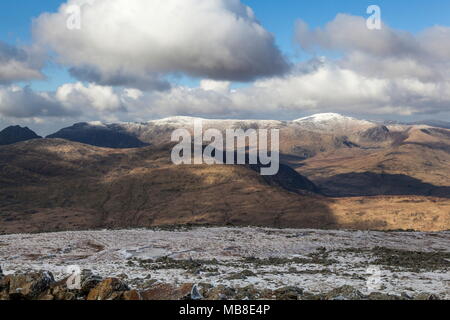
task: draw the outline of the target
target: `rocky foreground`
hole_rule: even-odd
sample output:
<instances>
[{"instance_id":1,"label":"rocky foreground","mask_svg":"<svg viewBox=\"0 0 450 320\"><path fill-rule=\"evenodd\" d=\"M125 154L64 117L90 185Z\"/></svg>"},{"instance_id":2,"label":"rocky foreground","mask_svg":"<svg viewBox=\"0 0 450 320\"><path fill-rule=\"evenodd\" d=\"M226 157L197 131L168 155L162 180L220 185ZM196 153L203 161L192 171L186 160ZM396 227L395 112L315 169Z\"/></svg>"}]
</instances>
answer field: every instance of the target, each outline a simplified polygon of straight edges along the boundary
<instances>
[{"instance_id":1,"label":"rocky foreground","mask_svg":"<svg viewBox=\"0 0 450 320\"><path fill-rule=\"evenodd\" d=\"M322 300L407 299L450 299L450 232L423 233L417 232L377 232L250 228L172 228L165 230L112 230L39 234L21 234L0 236L0 259L3 269L0 273L0 299L63 300L195 300L206 299L213 300L266 299L299 300L318 299ZM70 290L67 284L75 265L81 271L79 287Z\"/></svg>"},{"instance_id":2,"label":"rocky foreground","mask_svg":"<svg viewBox=\"0 0 450 320\"><path fill-rule=\"evenodd\" d=\"M102 279L87 270L83 270L81 287L77 289L69 289L67 285L68 278L57 282L51 273L46 271L27 274L20 274L5 276L0 272L0 300L54 300L59 301L82 300L127 300L131 301L178 300L440 300L439 296L432 294L420 294L413 296L404 293L400 296L385 294L375 291L366 296L358 290L350 286L345 286L335 289L323 294L313 294L296 287L285 287L275 290L266 289L260 290L251 285L244 288L232 288L221 285L216 287L209 284L185 284L181 286L166 284L155 284L145 290L132 289L123 281L117 278Z\"/></svg>"}]
</instances>

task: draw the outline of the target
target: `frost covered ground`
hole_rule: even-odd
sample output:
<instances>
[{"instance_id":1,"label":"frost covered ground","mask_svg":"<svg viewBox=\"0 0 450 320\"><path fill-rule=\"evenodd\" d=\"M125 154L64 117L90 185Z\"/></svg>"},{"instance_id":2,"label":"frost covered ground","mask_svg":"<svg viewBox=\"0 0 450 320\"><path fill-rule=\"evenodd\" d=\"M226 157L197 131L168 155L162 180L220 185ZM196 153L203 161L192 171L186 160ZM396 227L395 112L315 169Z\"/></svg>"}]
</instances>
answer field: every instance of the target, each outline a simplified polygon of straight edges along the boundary
<instances>
[{"instance_id":1,"label":"frost covered ground","mask_svg":"<svg viewBox=\"0 0 450 320\"><path fill-rule=\"evenodd\" d=\"M69 232L42 234L5 235L0 237L0 265L5 273L26 272L33 270L49 270L59 279L67 277L67 267L73 265L90 270L103 277L120 277L137 288L156 281L170 284L201 283L239 287L251 285L261 289L275 289L287 286L296 286L312 293L322 293L348 284L364 293L377 292L401 295L427 293L436 294L445 299L450 299L450 232L430 233L297 230L291 229L284 230L256 228L196 228L167 231L163 230L137 230Z\"/></svg>"}]
</instances>

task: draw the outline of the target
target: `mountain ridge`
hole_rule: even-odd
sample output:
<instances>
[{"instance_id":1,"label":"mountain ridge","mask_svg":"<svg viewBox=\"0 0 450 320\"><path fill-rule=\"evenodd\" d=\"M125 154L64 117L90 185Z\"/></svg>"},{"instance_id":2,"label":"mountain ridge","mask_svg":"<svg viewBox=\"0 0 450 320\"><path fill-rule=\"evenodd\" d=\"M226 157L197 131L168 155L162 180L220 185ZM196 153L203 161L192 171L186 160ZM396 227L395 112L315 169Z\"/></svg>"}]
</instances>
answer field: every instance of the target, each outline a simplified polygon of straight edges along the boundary
<instances>
[{"instance_id":1,"label":"mountain ridge","mask_svg":"<svg viewBox=\"0 0 450 320\"><path fill-rule=\"evenodd\" d=\"M135 149L119 149L101 148L59 139L38 139L0 147L0 233L24 233L95 229L140 228L169 225L208 225L267 226L281 228L362 229L387 230L406 229L429 231L446 230L450 228L450 199L418 196L388 196L341 198L329 198L309 192L293 192L288 188L296 188L302 180L281 178L287 185L282 187L277 180L269 181L247 166L209 165L174 166L170 160L170 150L172 145L147 147ZM293 171L288 169L285 173L292 176Z\"/></svg>"},{"instance_id":2,"label":"mountain ridge","mask_svg":"<svg viewBox=\"0 0 450 320\"><path fill-rule=\"evenodd\" d=\"M22 127L17 125L15 126L10 126L1 131L0 132L0 145L8 145L16 143L33 139L38 139L43 138L39 136L33 131L27 127Z\"/></svg>"}]
</instances>

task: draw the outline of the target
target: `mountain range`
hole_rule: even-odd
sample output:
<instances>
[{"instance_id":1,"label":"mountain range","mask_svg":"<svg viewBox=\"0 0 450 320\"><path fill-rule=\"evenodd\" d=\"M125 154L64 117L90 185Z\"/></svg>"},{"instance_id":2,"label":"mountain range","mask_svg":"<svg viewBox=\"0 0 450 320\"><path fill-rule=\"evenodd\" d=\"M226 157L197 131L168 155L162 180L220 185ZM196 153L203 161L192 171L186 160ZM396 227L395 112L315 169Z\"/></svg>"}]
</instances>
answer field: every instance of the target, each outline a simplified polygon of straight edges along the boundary
<instances>
[{"instance_id":1,"label":"mountain range","mask_svg":"<svg viewBox=\"0 0 450 320\"><path fill-rule=\"evenodd\" d=\"M336 114L321 114L292 121L224 120L203 120L203 128L230 129L279 128L282 165L278 175L271 177L261 177L254 167L218 165L214 166L174 166L170 160L171 144L170 137L174 129L183 128L191 129L196 118L176 117L142 123L122 123L116 124L84 123L60 130L44 139L23 135L27 129L19 130L15 140L29 140L0 147L0 233L53 231L97 228L140 227L175 224L254 225L284 227L372 229L450 230L450 130L423 124L382 123L355 119Z\"/></svg>"},{"instance_id":2,"label":"mountain range","mask_svg":"<svg viewBox=\"0 0 450 320\"><path fill-rule=\"evenodd\" d=\"M125 123L113 124L91 123L77 124L47 137L60 138L101 147L124 148L144 147L148 145L161 145L170 143L171 134L175 129L186 128L192 131L194 120L202 120L204 130L214 128L218 130L260 128L280 130L280 145L283 163L293 168L316 184L324 195L332 196L416 195L450 197L448 192L449 180L444 173L449 172L449 158L450 138L448 129L415 124L382 124L378 122L360 120L332 113L320 114L291 121L249 120L211 120L188 117L175 117L141 123Z\"/></svg>"}]
</instances>

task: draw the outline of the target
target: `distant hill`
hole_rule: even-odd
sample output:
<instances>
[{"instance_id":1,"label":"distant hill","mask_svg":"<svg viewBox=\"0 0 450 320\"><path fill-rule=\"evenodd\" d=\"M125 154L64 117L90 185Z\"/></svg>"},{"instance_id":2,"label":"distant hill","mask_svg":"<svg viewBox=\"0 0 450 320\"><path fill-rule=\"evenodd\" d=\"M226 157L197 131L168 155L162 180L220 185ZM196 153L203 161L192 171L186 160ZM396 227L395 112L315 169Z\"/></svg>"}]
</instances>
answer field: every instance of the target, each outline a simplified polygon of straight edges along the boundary
<instances>
[{"instance_id":1,"label":"distant hill","mask_svg":"<svg viewBox=\"0 0 450 320\"><path fill-rule=\"evenodd\" d=\"M450 130L443 128L446 122L432 122L437 126L389 122L384 123L356 119L334 113L326 113L298 119L293 121L204 119L189 117L173 117L139 123L127 123L105 124L99 122L87 123L80 123L49 136L49 138L60 138L93 146L124 149L169 145L172 132L176 129L184 128L192 132L195 120L202 120L204 130L213 128L224 132L228 129L280 129L280 152L282 164L291 167L281 168L279 177L268 182L274 185L281 185L294 192L297 185L307 185L308 181L314 183L310 190L317 186L324 195L337 197L390 195L421 196L433 196L450 199ZM289 172L290 168L300 173L301 178L292 176Z\"/></svg>"},{"instance_id":2,"label":"distant hill","mask_svg":"<svg viewBox=\"0 0 450 320\"><path fill-rule=\"evenodd\" d=\"M426 125L434 127L449 129L450 129L450 122L435 120L425 120L427 121L416 122L411 124L422 125Z\"/></svg>"},{"instance_id":3,"label":"distant hill","mask_svg":"<svg viewBox=\"0 0 450 320\"><path fill-rule=\"evenodd\" d=\"M166 225L225 225L341 229L386 229L445 230L450 228L450 199L413 196L351 198L327 198L314 193L315 185L295 171L283 166L277 176L263 178L255 168L243 165L173 165L170 158L172 144L131 149L105 149L60 139L39 139L0 148L0 233L24 233L50 231L137 227L141 228Z\"/></svg>"},{"instance_id":4,"label":"distant hill","mask_svg":"<svg viewBox=\"0 0 450 320\"><path fill-rule=\"evenodd\" d=\"M424 125L439 128L450 129L450 122L446 121L438 120L423 120L421 121L411 122L391 121L384 121L383 123L386 125L407 125L411 126L418 125Z\"/></svg>"},{"instance_id":5,"label":"distant hill","mask_svg":"<svg viewBox=\"0 0 450 320\"><path fill-rule=\"evenodd\" d=\"M174 166L170 159L171 145L133 149L105 149L58 139L43 139L0 149L0 232L47 231L116 227L144 227L169 224L219 224L288 226L292 225L308 227L320 226L327 227L332 220L323 199L311 192L316 186L296 172L283 166L278 177L265 178L248 166L208 165Z\"/></svg>"},{"instance_id":6,"label":"distant hill","mask_svg":"<svg viewBox=\"0 0 450 320\"><path fill-rule=\"evenodd\" d=\"M148 144L141 141L133 135L115 130L115 129L109 126L101 124L79 123L63 129L46 137L50 139L58 138L90 145L95 146L109 148L138 148L148 146Z\"/></svg>"},{"instance_id":7,"label":"distant hill","mask_svg":"<svg viewBox=\"0 0 450 320\"><path fill-rule=\"evenodd\" d=\"M35 132L26 127L16 126L11 126L6 128L0 132L0 145L8 145L16 143L33 139L39 139L42 137L38 136Z\"/></svg>"}]
</instances>

